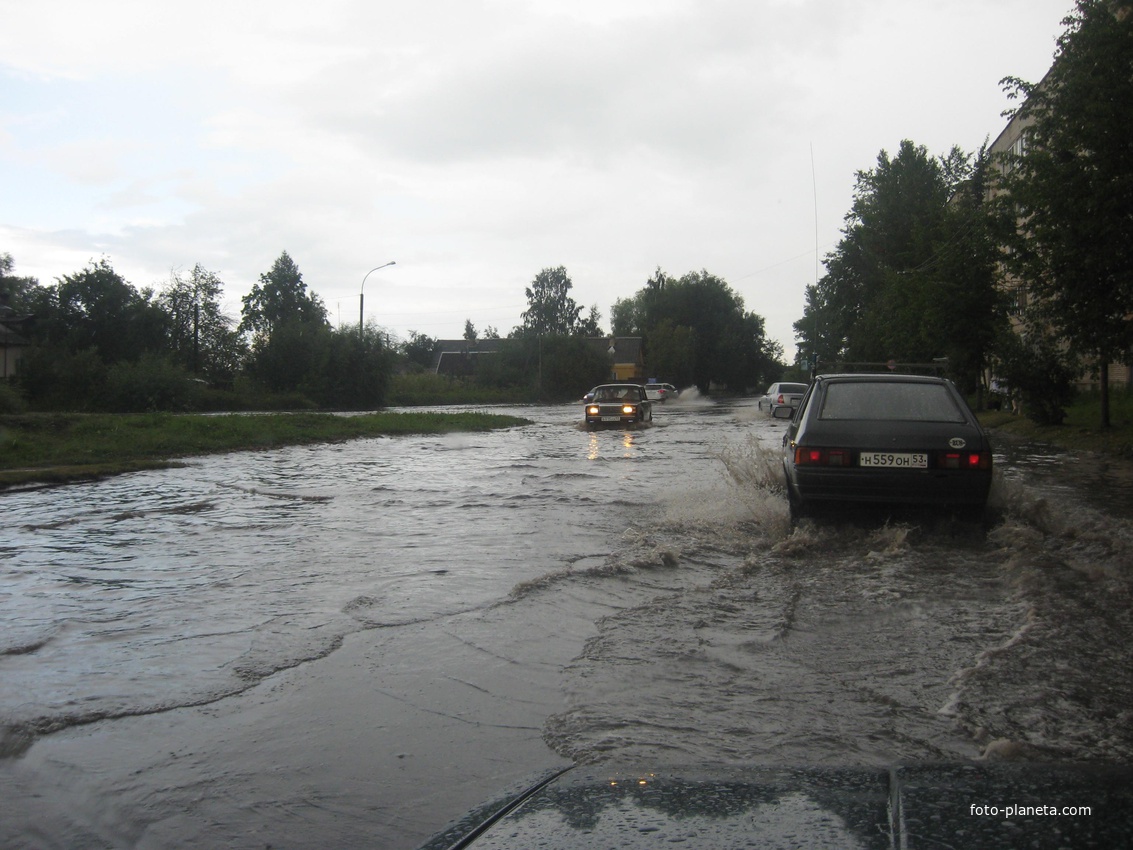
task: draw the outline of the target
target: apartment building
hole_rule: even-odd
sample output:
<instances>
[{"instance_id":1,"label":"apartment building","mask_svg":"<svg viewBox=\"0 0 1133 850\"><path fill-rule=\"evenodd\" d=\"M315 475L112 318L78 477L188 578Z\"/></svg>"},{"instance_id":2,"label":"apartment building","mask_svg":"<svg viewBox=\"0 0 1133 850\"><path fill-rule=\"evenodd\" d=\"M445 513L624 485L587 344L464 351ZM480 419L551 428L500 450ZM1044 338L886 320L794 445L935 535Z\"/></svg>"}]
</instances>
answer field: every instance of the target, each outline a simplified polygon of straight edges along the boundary
<instances>
[{"instance_id":1,"label":"apartment building","mask_svg":"<svg viewBox=\"0 0 1133 850\"><path fill-rule=\"evenodd\" d=\"M1010 167L1010 161L1004 154L1019 156L1026 154L1027 136L1026 132L1031 120L1027 115L1017 113L1004 128L989 149L994 166L1002 170ZM1011 274L1005 268L1001 268L1002 285L1008 296L1009 314L1012 325L1018 333L1022 328L1022 316L1032 297L1026 282ZM1109 386L1133 388L1133 368L1126 364L1110 363L1108 367ZM1077 381L1079 388L1086 390L1099 388L1099 377L1087 371ZM991 198L996 196L995 181L991 181L989 192Z\"/></svg>"}]
</instances>

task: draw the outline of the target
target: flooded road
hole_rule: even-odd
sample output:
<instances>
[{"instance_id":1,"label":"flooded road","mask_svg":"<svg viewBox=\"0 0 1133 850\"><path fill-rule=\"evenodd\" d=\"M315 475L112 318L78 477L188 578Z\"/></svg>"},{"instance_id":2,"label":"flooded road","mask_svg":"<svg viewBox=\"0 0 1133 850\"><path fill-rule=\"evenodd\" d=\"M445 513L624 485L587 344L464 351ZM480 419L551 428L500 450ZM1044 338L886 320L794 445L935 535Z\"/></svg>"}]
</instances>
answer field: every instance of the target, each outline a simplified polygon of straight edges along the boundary
<instances>
[{"instance_id":1,"label":"flooded road","mask_svg":"<svg viewBox=\"0 0 1133 850\"><path fill-rule=\"evenodd\" d=\"M1133 523L1133 481L1127 466L1025 446L998 446L997 520L981 527L925 516L789 524L775 454L785 428L746 400L715 402L689 394L656 410L654 426L635 431L582 431L577 406L506 409L536 424L497 433L367 440L198 459L185 469L140 473L91 484L4 494L0 562L0 847L414 847L465 810L539 770L569 763L831 765L998 758L1128 763L1133 755Z\"/></svg>"}]
</instances>

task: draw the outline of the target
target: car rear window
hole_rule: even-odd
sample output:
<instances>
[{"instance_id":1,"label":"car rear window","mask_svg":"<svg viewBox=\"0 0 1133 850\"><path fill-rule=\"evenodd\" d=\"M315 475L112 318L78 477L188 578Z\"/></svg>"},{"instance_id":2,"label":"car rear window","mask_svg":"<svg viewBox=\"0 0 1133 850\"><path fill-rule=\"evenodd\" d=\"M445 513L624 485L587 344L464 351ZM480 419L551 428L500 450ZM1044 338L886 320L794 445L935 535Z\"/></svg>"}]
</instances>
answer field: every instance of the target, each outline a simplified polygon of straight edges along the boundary
<instances>
[{"instance_id":1,"label":"car rear window","mask_svg":"<svg viewBox=\"0 0 1133 850\"><path fill-rule=\"evenodd\" d=\"M788 393L805 394L808 385L802 384L795 384L791 383L789 384L779 384L779 392L784 393Z\"/></svg>"},{"instance_id":2,"label":"car rear window","mask_svg":"<svg viewBox=\"0 0 1133 850\"><path fill-rule=\"evenodd\" d=\"M949 422L965 422L967 418L944 385L927 383L877 382L847 382L828 384L819 419L828 420L849 420Z\"/></svg>"}]
</instances>

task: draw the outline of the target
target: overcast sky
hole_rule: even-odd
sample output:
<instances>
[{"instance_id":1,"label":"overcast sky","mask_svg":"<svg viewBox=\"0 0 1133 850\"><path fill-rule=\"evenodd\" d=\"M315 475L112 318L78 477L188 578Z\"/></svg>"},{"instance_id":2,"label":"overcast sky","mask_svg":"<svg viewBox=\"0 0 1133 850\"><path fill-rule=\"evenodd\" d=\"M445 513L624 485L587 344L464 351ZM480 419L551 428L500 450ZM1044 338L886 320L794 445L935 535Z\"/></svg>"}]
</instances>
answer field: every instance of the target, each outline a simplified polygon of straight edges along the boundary
<instances>
[{"instance_id":1,"label":"overcast sky","mask_svg":"<svg viewBox=\"0 0 1133 850\"><path fill-rule=\"evenodd\" d=\"M337 324L356 324L363 278L371 268L395 260L365 282L366 317L406 339L410 329L437 338L460 338L466 320L508 334L527 307L524 289L541 269L561 265L570 273L576 303L599 308L606 331L613 301L634 295L658 267L674 277L702 268L727 280L793 358L793 329L822 257L837 243L856 177L906 138L940 155L955 145L972 152L1004 128L1002 76L1039 80L1047 70L1072 0L424 0L169 0L0 0L0 252L13 255L16 273L50 283L104 256L134 286L156 286L199 263L225 280L228 311L238 318L241 298L285 249Z\"/></svg>"}]
</instances>

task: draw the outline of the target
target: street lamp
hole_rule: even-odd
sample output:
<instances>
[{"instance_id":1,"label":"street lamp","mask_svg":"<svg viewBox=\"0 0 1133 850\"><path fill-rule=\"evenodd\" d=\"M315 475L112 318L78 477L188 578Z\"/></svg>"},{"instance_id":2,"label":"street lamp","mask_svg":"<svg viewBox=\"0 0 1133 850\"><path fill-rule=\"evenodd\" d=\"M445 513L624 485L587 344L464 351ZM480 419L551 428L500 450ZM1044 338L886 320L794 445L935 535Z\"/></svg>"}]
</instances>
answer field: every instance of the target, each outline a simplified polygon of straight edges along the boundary
<instances>
[{"instance_id":1,"label":"street lamp","mask_svg":"<svg viewBox=\"0 0 1133 850\"><path fill-rule=\"evenodd\" d=\"M396 261L391 261L374 268L367 272L363 279L360 291L360 317L359 326L360 334L362 334L364 329L364 285L369 275L378 270L390 266L395 265Z\"/></svg>"}]
</instances>

